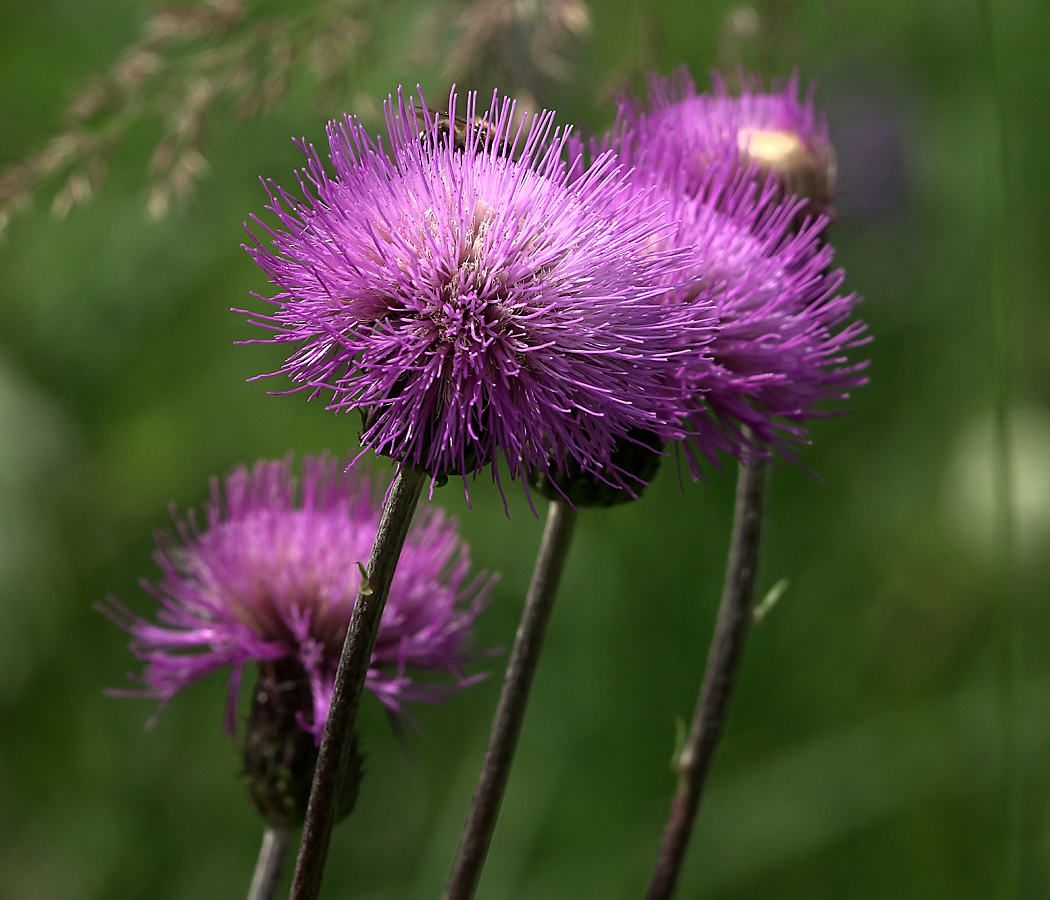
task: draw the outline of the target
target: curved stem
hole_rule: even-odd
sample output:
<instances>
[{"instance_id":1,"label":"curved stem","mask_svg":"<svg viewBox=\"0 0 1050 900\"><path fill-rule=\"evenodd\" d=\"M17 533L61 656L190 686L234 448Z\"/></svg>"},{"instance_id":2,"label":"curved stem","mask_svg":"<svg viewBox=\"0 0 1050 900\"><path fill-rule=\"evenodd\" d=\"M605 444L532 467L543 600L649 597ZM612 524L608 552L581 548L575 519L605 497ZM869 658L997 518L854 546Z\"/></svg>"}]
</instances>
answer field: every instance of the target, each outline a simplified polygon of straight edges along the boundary
<instances>
[{"instance_id":1,"label":"curved stem","mask_svg":"<svg viewBox=\"0 0 1050 900\"><path fill-rule=\"evenodd\" d=\"M469 900L474 895L495 826L521 729L530 689L560 578L572 538L577 512L563 500L553 500L550 505L543 536L493 722L482 768L448 882L442 900Z\"/></svg>"},{"instance_id":2,"label":"curved stem","mask_svg":"<svg viewBox=\"0 0 1050 900\"><path fill-rule=\"evenodd\" d=\"M290 898L294 900L317 900L327 852L353 744L354 725L383 610L397 563L420 495L425 476L422 471L402 465L389 489L377 534L349 624L334 682L331 704L321 743L309 800Z\"/></svg>"},{"instance_id":3,"label":"curved stem","mask_svg":"<svg viewBox=\"0 0 1050 900\"><path fill-rule=\"evenodd\" d=\"M256 867L248 894L248 900L274 900L282 877L291 843L291 834L287 828L269 825L265 830Z\"/></svg>"},{"instance_id":4,"label":"curved stem","mask_svg":"<svg viewBox=\"0 0 1050 900\"><path fill-rule=\"evenodd\" d=\"M768 464L764 458L748 464L742 461L739 469L733 529L725 585L697 706L686 742L678 762L678 783L657 859L646 896L647 900L668 900L674 893L709 770L724 727L749 628L753 620L753 600L759 564L765 505Z\"/></svg>"}]
</instances>

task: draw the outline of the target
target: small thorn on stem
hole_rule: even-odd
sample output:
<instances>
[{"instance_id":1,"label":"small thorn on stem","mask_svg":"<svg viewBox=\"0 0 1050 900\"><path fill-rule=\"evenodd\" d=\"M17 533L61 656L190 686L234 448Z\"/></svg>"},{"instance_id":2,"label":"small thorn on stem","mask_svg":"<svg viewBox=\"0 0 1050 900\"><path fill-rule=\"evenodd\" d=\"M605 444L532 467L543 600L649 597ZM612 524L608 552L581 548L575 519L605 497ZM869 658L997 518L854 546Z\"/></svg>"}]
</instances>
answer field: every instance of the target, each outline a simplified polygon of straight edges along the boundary
<instances>
[{"instance_id":1,"label":"small thorn on stem","mask_svg":"<svg viewBox=\"0 0 1050 900\"><path fill-rule=\"evenodd\" d=\"M373 592L373 587L366 568L359 560L357 564L360 571L362 578L359 590L360 593L365 596L371 596Z\"/></svg>"},{"instance_id":2,"label":"small thorn on stem","mask_svg":"<svg viewBox=\"0 0 1050 900\"><path fill-rule=\"evenodd\" d=\"M367 568L359 564L363 578L360 593L356 599L333 683L331 703L318 754L289 900L317 900L332 832L338 815L339 803L348 771L354 758L354 726L390 585L419 500L425 476L422 471L405 465L400 467L390 486Z\"/></svg>"},{"instance_id":3,"label":"small thorn on stem","mask_svg":"<svg viewBox=\"0 0 1050 900\"><path fill-rule=\"evenodd\" d=\"M748 633L754 622L754 588L757 580L764 518L768 463L763 457L752 462L740 461L733 529L725 584L695 714L677 763L677 784L660 849L645 900L672 900L708 775L724 728Z\"/></svg>"},{"instance_id":4,"label":"small thorn on stem","mask_svg":"<svg viewBox=\"0 0 1050 900\"><path fill-rule=\"evenodd\" d=\"M755 607L752 614L752 625L757 626L761 623L776 604L788 588L790 583L788 578L782 578L770 589L759 603Z\"/></svg>"}]
</instances>

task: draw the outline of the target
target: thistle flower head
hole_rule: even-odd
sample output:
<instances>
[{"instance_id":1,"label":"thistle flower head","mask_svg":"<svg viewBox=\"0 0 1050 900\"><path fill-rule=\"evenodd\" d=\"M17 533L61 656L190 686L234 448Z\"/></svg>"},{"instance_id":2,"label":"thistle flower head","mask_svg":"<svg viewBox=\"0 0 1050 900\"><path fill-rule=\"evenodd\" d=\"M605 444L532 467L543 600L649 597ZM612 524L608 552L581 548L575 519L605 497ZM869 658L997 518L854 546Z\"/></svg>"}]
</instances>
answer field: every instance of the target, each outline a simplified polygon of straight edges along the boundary
<instances>
[{"instance_id":1,"label":"thistle flower head","mask_svg":"<svg viewBox=\"0 0 1050 900\"><path fill-rule=\"evenodd\" d=\"M850 362L849 351L868 342L865 323L852 317L860 298L854 293L838 293L844 279L843 269L832 269L833 249L822 237L827 220L804 218L800 227L801 200L781 200L773 184L761 190L744 176L711 187L705 199L682 199L677 208L680 225L675 240L692 248L696 273L718 309L719 330L709 346L710 364L701 370L696 410L690 419L694 429L690 443L715 462L714 449L753 453L771 445L791 459L790 444L807 439L806 420L837 414L824 406L824 401L847 399L851 388L866 383L866 361Z\"/></svg>"},{"instance_id":2,"label":"thistle flower head","mask_svg":"<svg viewBox=\"0 0 1050 900\"><path fill-rule=\"evenodd\" d=\"M643 112L629 125L622 114L611 132L589 144L571 141L568 154L578 169L586 168L584 160L610 151L628 167L631 183L652 202L662 220L656 245L660 250L685 252L690 260L683 283L664 298L669 305L713 304L719 321L716 334L698 359L687 450L694 475L699 469L693 450L717 465L718 452L764 453L771 444L790 458L790 443L806 439L805 420L835 414L822 408L822 400L847 398L849 388L863 384L866 362L849 362L848 351L867 342L864 323L851 318L858 296L838 294L845 273L831 267L834 249L823 239L827 218L809 215L805 199L786 196L777 179L755 180L753 168L741 166L735 156L719 155L718 129L700 132L694 144L656 126L657 112ZM726 96L696 96L690 82L677 115L693 106L701 109L731 102ZM655 79L653 109L664 113L673 108L660 105L672 87ZM789 113L792 92L778 99ZM805 115L794 109L800 120L812 120L812 110ZM690 158L689 153L702 145L706 150ZM763 106L752 96L752 106Z\"/></svg>"},{"instance_id":3,"label":"thistle flower head","mask_svg":"<svg viewBox=\"0 0 1050 900\"><path fill-rule=\"evenodd\" d=\"M611 463L618 442L635 429L667 439L684 436L679 404L692 360L711 336L711 310L699 304L668 309L662 302L684 259L655 250L651 203L635 192L609 154L595 161L589 172L573 179L560 159L565 139L546 112L515 128L514 105L495 96L487 116L477 121L475 96L470 96L462 129L447 127L456 110L453 93L447 118L420 113L400 95L387 103L389 153L352 118L328 126L333 177L311 147L301 182L303 201L270 184L270 208L282 225L249 251L278 288L272 317L253 316L254 322L274 330L273 340L298 345L281 370L312 392L331 391L333 410L363 409L362 445L424 469L436 477L476 471L504 456L510 476L572 465L616 484L625 480Z\"/></svg>"},{"instance_id":4,"label":"thistle flower head","mask_svg":"<svg viewBox=\"0 0 1050 900\"><path fill-rule=\"evenodd\" d=\"M232 733L240 678L245 664L258 661L263 675L277 667L301 673L305 698L293 715L318 744L327 716L335 670L362 578L358 565L366 562L379 526L380 498L363 470L340 471L342 466L330 458L304 458L298 497L290 457L283 461L259 461L251 471L241 466L226 477L223 487L214 479L203 529L192 514L176 521L178 537L160 536L156 558L163 575L155 585L143 582L160 604L156 624L136 615L113 599L105 610L133 635L132 650L145 663L144 690L123 693L158 698L163 706L188 684L218 668L232 666L227 726ZM483 574L467 581L471 563L467 545L458 537L455 521L436 508L422 510L406 541L381 621L365 686L392 712L401 713L407 701L435 702L477 679L463 675L463 663L471 657L464 647L494 581ZM454 684L420 680L408 672L447 672Z\"/></svg>"},{"instance_id":5,"label":"thistle flower head","mask_svg":"<svg viewBox=\"0 0 1050 900\"><path fill-rule=\"evenodd\" d=\"M829 201L833 193L836 171L835 160L824 116L814 108L812 86L804 100L799 100L799 80L797 71L782 88L766 93L759 80L741 76L742 92L732 96L719 76L713 74L713 93L700 95L688 70L684 66L667 79L651 74L647 102L624 96L619 101L618 141L622 159L639 168L649 167L670 176L694 196L701 191L710 170L723 165L750 170L764 180L770 176L785 196L798 196L808 200L807 212L830 213Z\"/></svg>"}]
</instances>

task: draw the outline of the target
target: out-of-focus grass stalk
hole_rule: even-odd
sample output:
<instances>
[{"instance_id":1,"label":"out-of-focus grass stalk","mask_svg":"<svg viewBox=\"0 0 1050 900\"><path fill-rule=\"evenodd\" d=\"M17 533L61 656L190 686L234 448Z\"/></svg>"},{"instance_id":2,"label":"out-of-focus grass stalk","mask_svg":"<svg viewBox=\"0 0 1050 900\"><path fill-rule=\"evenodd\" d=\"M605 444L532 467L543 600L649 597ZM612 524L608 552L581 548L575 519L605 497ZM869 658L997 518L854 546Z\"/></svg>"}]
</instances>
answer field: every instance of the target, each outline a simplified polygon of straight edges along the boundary
<instances>
[{"instance_id":1,"label":"out-of-focus grass stalk","mask_svg":"<svg viewBox=\"0 0 1050 900\"><path fill-rule=\"evenodd\" d=\"M991 269L992 370L994 399L993 483L994 487L996 588L997 592L998 722L1001 763L1002 846L997 896L1003 900L1013 900L1018 896L1021 856L1021 777L1018 748L1018 617L1015 569L1015 526L1013 460L1011 443L1012 347L1012 288L1009 261L1010 249L1007 210L1011 154L1006 116L1006 98L997 56L994 23L991 0L979 0L984 70L990 92L995 122L993 145L988 152L988 226Z\"/></svg>"}]
</instances>

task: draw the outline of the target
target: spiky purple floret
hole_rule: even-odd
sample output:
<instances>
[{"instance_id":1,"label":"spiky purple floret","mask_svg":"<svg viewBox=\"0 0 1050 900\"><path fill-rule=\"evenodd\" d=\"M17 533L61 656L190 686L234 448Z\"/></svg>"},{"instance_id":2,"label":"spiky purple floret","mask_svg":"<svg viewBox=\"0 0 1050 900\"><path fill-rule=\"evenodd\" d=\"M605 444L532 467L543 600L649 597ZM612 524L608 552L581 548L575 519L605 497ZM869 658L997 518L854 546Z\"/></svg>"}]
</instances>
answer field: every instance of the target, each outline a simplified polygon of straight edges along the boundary
<instances>
[{"instance_id":1,"label":"spiky purple floret","mask_svg":"<svg viewBox=\"0 0 1050 900\"><path fill-rule=\"evenodd\" d=\"M632 167L652 169L653 173L672 180L670 185L697 196L708 179L710 169L725 164L751 170L752 176L764 180L768 169L755 163L747 152L748 134L775 132L796 137L810 160L815 177L821 179L823 196L808 195L812 212L831 214L828 195L834 183L835 162L824 115L813 103L814 84L801 100L799 78L797 71L781 88L765 93L759 80L741 76L741 93L732 96L717 73L712 74L713 93L698 93L689 71L684 65L666 79L653 74L648 77L649 94L646 102L626 95L619 99L617 121L613 131L621 160ZM786 194L807 193L791 178L784 186Z\"/></svg>"},{"instance_id":2,"label":"spiky purple floret","mask_svg":"<svg viewBox=\"0 0 1050 900\"><path fill-rule=\"evenodd\" d=\"M159 534L156 558L163 574L157 585L142 581L160 604L156 625L111 599L103 610L133 635L132 650L145 664L144 689L123 694L158 698L163 706L185 686L216 669L232 665L227 726L232 733L240 677L246 662L298 658L310 680L313 703L312 716L299 723L319 741L328 712L336 667L362 577L357 563L366 563L378 529L381 496L360 467L341 473L342 465L328 457L304 458L299 499L289 457L283 461L258 461L251 472L240 466L227 476L223 487L213 478L206 527L201 530L192 514L175 520L179 538ZM471 657L464 646L496 580L483 573L466 582L471 565L468 545L458 537L457 523L438 508L424 508L408 534L383 614L365 685L389 710L400 714L407 701L436 702L483 676L465 676L462 665ZM455 684L418 681L409 671L451 673Z\"/></svg>"},{"instance_id":3,"label":"spiky purple floret","mask_svg":"<svg viewBox=\"0 0 1050 900\"><path fill-rule=\"evenodd\" d=\"M696 434L692 442L713 460L705 435L715 433L732 453L772 445L789 457L788 443L806 439L805 420L838 414L822 408L822 401L847 399L851 388L866 383L866 361L850 363L847 352L868 342L865 324L852 316L860 297L838 293L844 279L843 269L832 269L833 248L821 237L827 220L808 218L798 226L799 200L779 201L771 184L760 193L757 185L745 177L726 179L703 199L683 199L679 207L681 227L677 239L694 249L697 273L709 287L719 313L719 329L708 349L712 360L699 381L704 408L691 418Z\"/></svg>"},{"instance_id":4,"label":"spiky purple floret","mask_svg":"<svg viewBox=\"0 0 1050 900\"><path fill-rule=\"evenodd\" d=\"M685 250L690 256L688 288L675 290L667 300L672 306L700 301L716 305L719 326L698 367L688 444L717 465L717 451L756 453L771 445L790 458L789 443L806 440L805 420L837 414L820 408L822 400L848 398L848 389L865 383L866 362L850 363L847 352L867 342L865 323L851 318L859 296L837 294L845 276L841 269L830 269L834 250L823 238L827 218L803 216L803 201L784 197L775 181L757 182L751 171L725 159L696 172L682 168L673 154L646 151L633 134L617 128L587 147L576 141L568 149L576 170L583 170L585 157L611 150L625 162L644 160L629 173L638 190L656 204L656 196L663 195L660 249ZM690 455L692 471L697 472L696 460Z\"/></svg>"},{"instance_id":5,"label":"spiky purple floret","mask_svg":"<svg viewBox=\"0 0 1050 900\"><path fill-rule=\"evenodd\" d=\"M711 336L712 312L700 303L668 310L661 302L683 259L653 250L652 204L637 197L610 155L598 160L586 176L570 179L560 157L566 135L552 128L552 114L535 116L523 142L524 125L513 130L514 104L495 96L484 126L474 125L475 96L468 97L466 146L458 149L427 112L421 137L414 106L400 95L386 105L391 153L369 137L355 118L328 125L334 176L329 176L312 147L300 182L306 199L302 203L271 183L269 208L283 226L271 231L273 251L259 243L248 251L279 288L274 316L252 318L275 332L274 341L299 344L282 370L306 388L333 391L333 409L363 408L368 412L362 445L435 473L477 471L503 454L511 477L574 460L585 471L622 484L619 474L606 468L619 440L637 428L667 439L684 437L679 404L692 365Z\"/></svg>"}]
</instances>

